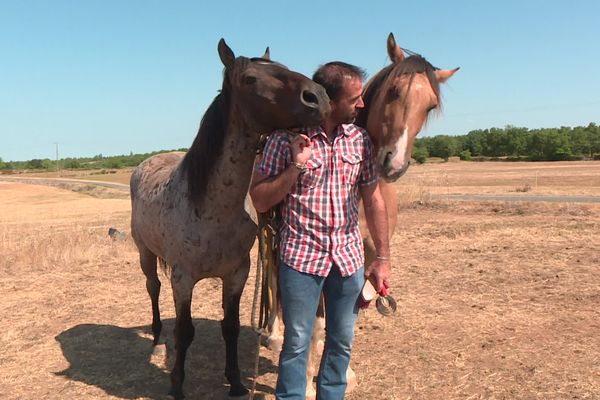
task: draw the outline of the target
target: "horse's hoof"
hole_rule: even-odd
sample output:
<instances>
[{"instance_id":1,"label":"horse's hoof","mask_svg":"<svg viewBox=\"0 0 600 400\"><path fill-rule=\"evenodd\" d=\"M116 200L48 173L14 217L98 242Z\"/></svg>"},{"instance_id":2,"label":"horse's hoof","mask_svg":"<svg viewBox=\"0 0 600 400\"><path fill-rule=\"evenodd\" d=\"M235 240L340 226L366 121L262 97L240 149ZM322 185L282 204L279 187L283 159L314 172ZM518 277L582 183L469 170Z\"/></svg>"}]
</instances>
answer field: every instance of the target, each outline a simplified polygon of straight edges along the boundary
<instances>
[{"instance_id":1,"label":"horse's hoof","mask_svg":"<svg viewBox=\"0 0 600 400\"><path fill-rule=\"evenodd\" d=\"M184 393L176 394L172 392L169 392L169 397L173 399L174 400L182 400L186 397L182 394Z\"/></svg>"},{"instance_id":2,"label":"horse's hoof","mask_svg":"<svg viewBox=\"0 0 600 400\"><path fill-rule=\"evenodd\" d=\"M275 396L271 394L259 393L255 393L253 397L253 400L276 400Z\"/></svg>"},{"instance_id":3,"label":"horse's hoof","mask_svg":"<svg viewBox=\"0 0 600 400\"><path fill-rule=\"evenodd\" d=\"M309 382L307 382L306 392L305 397L306 400L316 400L316 391L314 386L313 383Z\"/></svg>"},{"instance_id":4,"label":"horse's hoof","mask_svg":"<svg viewBox=\"0 0 600 400\"><path fill-rule=\"evenodd\" d=\"M358 385L358 383L356 375L353 370L349 367L348 366L347 375L346 373L347 384L346 393L349 393L355 389Z\"/></svg>"},{"instance_id":5,"label":"horse's hoof","mask_svg":"<svg viewBox=\"0 0 600 400\"><path fill-rule=\"evenodd\" d=\"M276 400L274 394L269 394L256 391L258 392L255 392L252 398L254 400ZM241 397L244 399L249 399L249 395L248 393L248 397Z\"/></svg>"},{"instance_id":6,"label":"horse's hoof","mask_svg":"<svg viewBox=\"0 0 600 400\"><path fill-rule=\"evenodd\" d=\"M249 394L243 394L245 395L235 396L228 395L228 400L245 400L249 399ZM260 399L260 397L257 397L255 394L254 399Z\"/></svg>"},{"instance_id":7,"label":"horse's hoof","mask_svg":"<svg viewBox=\"0 0 600 400\"><path fill-rule=\"evenodd\" d=\"M283 343L283 339L282 337L274 338L271 337L267 338L267 348L272 351L277 353L281 352Z\"/></svg>"},{"instance_id":8,"label":"horse's hoof","mask_svg":"<svg viewBox=\"0 0 600 400\"><path fill-rule=\"evenodd\" d=\"M166 356L167 352L167 350L166 343L162 343L153 346L152 355L153 356Z\"/></svg>"},{"instance_id":9,"label":"horse's hoof","mask_svg":"<svg viewBox=\"0 0 600 400\"><path fill-rule=\"evenodd\" d=\"M150 357L150 363L158 368L162 369L166 369L167 365L167 349L165 344L160 344L153 347L152 353Z\"/></svg>"},{"instance_id":10,"label":"horse's hoof","mask_svg":"<svg viewBox=\"0 0 600 400\"><path fill-rule=\"evenodd\" d=\"M240 382L240 384L232 385L230 388L229 395L228 393L228 398L232 400L237 400L248 399L249 391L250 390L246 389Z\"/></svg>"},{"instance_id":11,"label":"horse's hoof","mask_svg":"<svg viewBox=\"0 0 600 400\"><path fill-rule=\"evenodd\" d=\"M180 389L171 389L169 392L169 396L175 400L183 400L185 397L182 390Z\"/></svg>"}]
</instances>

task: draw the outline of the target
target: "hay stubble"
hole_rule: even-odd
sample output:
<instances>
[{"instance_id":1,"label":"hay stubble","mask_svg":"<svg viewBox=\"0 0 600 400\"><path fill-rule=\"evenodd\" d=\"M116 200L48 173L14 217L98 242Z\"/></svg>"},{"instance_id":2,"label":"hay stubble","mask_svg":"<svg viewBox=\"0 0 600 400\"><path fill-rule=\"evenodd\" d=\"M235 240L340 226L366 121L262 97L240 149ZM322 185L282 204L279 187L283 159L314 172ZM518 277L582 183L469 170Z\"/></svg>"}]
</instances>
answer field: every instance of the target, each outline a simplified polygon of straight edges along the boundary
<instances>
[{"instance_id":1,"label":"hay stubble","mask_svg":"<svg viewBox=\"0 0 600 400\"><path fill-rule=\"evenodd\" d=\"M600 209L594 205L459 203L432 200L431 192L448 190L424 179L427 174L444 183L437 166L423 166L398 184L402 206L393 246L394 268L392 289L399 306L396 316L382 319L372 308L360 315L352 363L361 384L347 399L541 399L600 398L600 242ZM99 198L56 188L0 182L0 312L3 324L0 340L0 397L8 399L110 399L163 398L168 388L168 371L151 354L149 302L132 241L113 241L106 233L111 226L129 233L129 200ZM197 334L189 352L185 390L189 398L222 399L227 393L222 375L224 351L220 331L220 281L207 279L196 286L192 310ZM253 283L253 270L242 300L241 367L247 377L252 371L255 337L249 328ZM271 394L276 374L277 354L261 349L259 389ZM172 345L173 309L169 285L163 277L161 304L167 345ZM568 188L582 185L578 183L552 186L547 192L571 194ZM500 190L509 191L528 182L510 179ZM453 167L451 181L473 170ZM585 194L597 194L598 184L578 190ZM480 182L485 188L498 186L491 182Z\"/></svg>"}]
</instances>

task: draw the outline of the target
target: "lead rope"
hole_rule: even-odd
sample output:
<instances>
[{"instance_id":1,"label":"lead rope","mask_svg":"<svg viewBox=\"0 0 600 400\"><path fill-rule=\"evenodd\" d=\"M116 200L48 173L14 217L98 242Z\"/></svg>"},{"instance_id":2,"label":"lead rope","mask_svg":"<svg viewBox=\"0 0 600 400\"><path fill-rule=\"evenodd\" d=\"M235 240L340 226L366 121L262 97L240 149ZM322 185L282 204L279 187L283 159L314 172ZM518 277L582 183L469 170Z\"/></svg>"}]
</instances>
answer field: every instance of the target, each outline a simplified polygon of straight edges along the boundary
<instances>
[{"instance_id":1,"label":"lead rope","mask_svg":"<svg viewBox=\"0 0 600 400\"><path fill-rule=\"evenodd\" d=\"M252 328L257 334L257 340L255 350L255 359L253 376L252 385L249 397L249 400L253 400L256 388L258 378L259 370L260 349L261 337L262 335L256 324L256 318L258 303L259 292L260 290L263 272L263 262L262 251L264 243L262 232L259 224L258 236L259 244L255 282L255 289L254 293L251 317L251 324Z\"/></svg>"},{"instance_id":2,"label":"lead rope","mask_svg":"<svg viewBox=\"0 0 600 400\"><path fill-rule=\"evenodd\" d=\"M266 277L265 270L265 265L267 262L266 245L265 228L263 222L264 218L259 214L258 240L259 242L255 283L255 289L251 317L251 325L253 330L257 335L257 339L255 351L254 373L251 391L249 396L249 400L253 400L256 388L259 372L260 349L261 345L261 337L267 333L262 326L261 321L257 321L257 310L259 306L259 295L261 299L261 315L262 313L262 304L264 301L264 282Z\"/></svg>"},{"instance_id":3,"label":"lead rope","mask_svg":"<svg viewBox=\"0 0 600 400\"><path fill-rule=\"evenodd\" d=\"M251 325L253 330L257 335L256 349L255 353L254 374L251 392L250 391L249 400L253 400L259 374L259 365L261 341L261 337L269 335L269 321L271 317L271 308L272 300L269 291L269 282L273 267L277 268L276 262L277 258L277 234L278 216L276 211L273 209L265 213L259 214L258 239L259 243L255 284L255 289L251 317ZM260 312L257 311L260 305Z\"/></svg>"},{"instance_id":4,"label":"lead rope","mask_svg":"<svg viewBox=\"0 0 600 400\"><path fill-rule=\"evenodd\" d=\"M258 248L257 263L255 282L255 287L251 315L251 325L253 330L257 335L254 368L254 373L251 390L249 396L249 400L253 400L255 394L259 373L259 366L261 342L261 337L269 335L269 321L271 317L271 300L269 291L270 277L272 273L272 268L276 268L277 257L277 240L278 214L275 208L263 213L258 213L258 229L257 233L259 246ZM261 156L268 137L267 135L262 135L259 141L256 151L257 156Z\"/></svg>"}]
</instances>

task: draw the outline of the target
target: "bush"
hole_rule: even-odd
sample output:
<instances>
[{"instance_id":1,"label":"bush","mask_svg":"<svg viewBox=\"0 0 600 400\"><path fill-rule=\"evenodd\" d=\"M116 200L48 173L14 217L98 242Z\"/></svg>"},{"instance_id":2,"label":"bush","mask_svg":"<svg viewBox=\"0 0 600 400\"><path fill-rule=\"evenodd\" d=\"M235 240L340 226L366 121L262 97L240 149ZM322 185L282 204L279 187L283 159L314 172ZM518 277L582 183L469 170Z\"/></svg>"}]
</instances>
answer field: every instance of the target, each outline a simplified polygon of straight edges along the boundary
<instances>
[{"instance_id":1,"label":"bush","mask_svg":"<svg viewBox=\"0 0 600 400\"><path fill-rule=\"evenodd\" d=\"M472 156L470 150L467 149L460 152L459 156L460 160L466 161L470 161L472 160Z\"/></svg>"},{"instance_id":2,"label":"bush","mask_svg":"<svg viewBox=\"0 0 600 400\"><path fill-rule=\"evenodd\" d=\"M82 168L82 166L80 162L76 159L68 159L63 162L63 168L68 169L78 169Z\"/></svg>"},{"instance_id":3,"label":"bush","mask_svg":"<svg viewBox=\"0 0 600 400\"><path fill-rule=\"evenodd\" d=\"M531 191L531 185L527 184L526 185L519 187L518 186L514 191L523 193Z\"/></svg>"},{"instance_id":4,"label":"bush","mask_svg":"<svg viewBox=\"0 0 600 400\"><path fill-rule=\"evenodd\" d=\"M570 152L571 151L559 149L552 154L550 155L549 160L552 161L567 161L571 160L573 156Z\"/></svg>"},{"instance_id":5,"label":"bush","mask_svg":"<svg viewBox=\"0 0 600 400\"><path fill-rule=\"evenodd\" d=\"M456 153L456 144L452 137L443 135L441 135L432 137L430 142L428 146L428 151L431 156L439 157L447 161L452 156Z\"/></svg>"},{"instance_id":6,"label":"bush","mask_svg":"<svg viewBox=\"0 0 600 400\"><path fill-rule=\"evenodd\" d=\"M26 167L28 169L43 169L44 166L43 161L44 160L38 159L32 159L27 162Z\"/></svg>"},{"instance_id":7,"label":"bush","mask_svg":"<svg viewBox=\"0 0 600 400\"><path fill-rule=\"evenodd\" d=\"M504 160L509 161L515 162L518 161L528 161L529 159L529 157L525 156L509 156Z\"/></svg>"},{"instance_id":8,"label":"bush","mask_svg":"<svg viewBox=\"0 0 600 400\"><path fill-rule=\"evenodd\" d=\"M600 160L600 153L596 153L598 154L594 154L592 158L594 160Z\"/></svg>"},{"instance_id":9,"label":"bush","mask_svg":"<svg viewBox=\"0 0 600 400\"><path fill-rule=\"evenodd\" d=\"M117 159L112 159L105 161L104 164L107 168L115 169L119 169L123 167L123 164L121 160Z\"/></svg>"},{"instance_id":10,"label":"bush","mask_svg":"<svg viewBox=\"0 0 600 400\"><path fill-rule=\"evenodd\" d=\"M423 147L414 147L412 153L412 157L418 164L422 164L426 162L429 155L427 149Z\"/></svg>"}]
</instances>

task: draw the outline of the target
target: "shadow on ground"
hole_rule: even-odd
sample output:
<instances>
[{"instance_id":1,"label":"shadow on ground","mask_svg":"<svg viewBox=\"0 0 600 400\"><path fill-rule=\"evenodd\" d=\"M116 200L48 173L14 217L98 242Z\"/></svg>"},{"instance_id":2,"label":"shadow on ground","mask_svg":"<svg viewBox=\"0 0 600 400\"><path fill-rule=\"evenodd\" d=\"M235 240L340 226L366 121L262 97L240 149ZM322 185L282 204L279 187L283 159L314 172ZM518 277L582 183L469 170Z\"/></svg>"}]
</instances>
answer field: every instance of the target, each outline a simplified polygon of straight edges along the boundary
<instances>
[{"instance_id":1,"label":"shadow on ground","mask_svg":"<svg viewBox=\"0 0 600 400\"><path fill-rule=\"evenodd\" d=\"M151 362L153 349L149 326L124 328L110 325L81 324L67 330L56 336L64 356L70 364L68 368L55 374L101 388L108 394L125 399L147 398L152 399L166 399L170 384L169 371L160 364ZM196 330L195 339L188 351L186 362L186 379L184 385L184 392L188 398L214 399L226 399L229 387L223 374L225 361L224 341L221 336L220 321L201 319L193 319ZM251 388L255 354L256 336L250 327L241 327L239 343L240 365L244 383L247 388ZM166 345L170 357L173 353L173 333L174 319L163 320L163 337L167 336ZM276 371L276 366L268 359L261 356L259 369L261 374ZM256 390L266 393L273 393L273 388L258 385Z\"/></svg>"}]
</instances>

